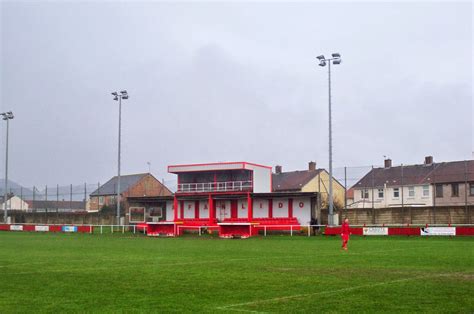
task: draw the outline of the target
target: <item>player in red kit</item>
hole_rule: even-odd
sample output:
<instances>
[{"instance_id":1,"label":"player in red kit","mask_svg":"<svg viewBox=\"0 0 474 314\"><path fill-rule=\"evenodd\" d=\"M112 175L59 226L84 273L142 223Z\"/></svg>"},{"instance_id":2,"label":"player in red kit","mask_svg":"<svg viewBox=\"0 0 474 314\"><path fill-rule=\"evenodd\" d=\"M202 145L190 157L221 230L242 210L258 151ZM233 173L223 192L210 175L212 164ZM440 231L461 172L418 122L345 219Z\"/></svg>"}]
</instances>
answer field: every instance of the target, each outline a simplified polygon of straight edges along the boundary
<instances>
[{"instance_id":1,"label":"player in red kit","mask_svg":"<svg viewBox=\"0 0 474 314\"><path fill-rule=\"evenodd\" d=\"M345 218L343 223L342 226L341 231L342 245L342 249L346 250L347 252L347 244L349 240L350 231L349 222L348 218Z\"/></svg>"}]
</instances>

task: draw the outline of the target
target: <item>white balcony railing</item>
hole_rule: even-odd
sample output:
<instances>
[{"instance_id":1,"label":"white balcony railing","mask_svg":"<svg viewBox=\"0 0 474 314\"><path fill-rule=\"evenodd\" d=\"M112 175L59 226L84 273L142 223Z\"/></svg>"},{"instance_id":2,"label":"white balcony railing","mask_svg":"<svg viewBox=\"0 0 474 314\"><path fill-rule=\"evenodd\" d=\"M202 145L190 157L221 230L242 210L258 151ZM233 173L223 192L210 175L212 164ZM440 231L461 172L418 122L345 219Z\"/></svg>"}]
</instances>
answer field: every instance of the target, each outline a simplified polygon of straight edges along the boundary
<instances>
[{"instance_id":1,"label":"white balcony railing","mask_svg":"<svg viewBox=\"0 0 474 314\"><path fill-rule=\"evenodd\" d=\"M177 193L190 193L197 192L195 193L204 192L219 192L242 191L251 191L253 186L252 181L230 181L226 182L218 182L196 183L184 183L178 184L178 188Z\"/></svg>"}]
</instances>

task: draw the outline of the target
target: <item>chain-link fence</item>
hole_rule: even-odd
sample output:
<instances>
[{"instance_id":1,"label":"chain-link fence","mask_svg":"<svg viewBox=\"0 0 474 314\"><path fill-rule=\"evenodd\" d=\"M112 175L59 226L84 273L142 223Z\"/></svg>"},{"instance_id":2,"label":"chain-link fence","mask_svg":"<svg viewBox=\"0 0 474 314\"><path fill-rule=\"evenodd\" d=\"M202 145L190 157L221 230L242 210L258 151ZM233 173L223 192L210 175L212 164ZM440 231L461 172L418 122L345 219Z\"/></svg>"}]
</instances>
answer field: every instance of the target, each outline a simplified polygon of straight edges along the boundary
<instances>
[{"instance_id":1,"label":"chain-link fence","mask_svg":"<svg viewBox=\"0 0 474 314\"><path fill-rule=\"evenodd\" d=\"M7 210L31 212L76 212L87 211L91 192L96 191L100 184L88 184L84 183L79 185L75 184L63 185L52 185L26 187L22 186L9 187L8 190L6 204ZM4 188L0 189L1 209L4 210Z\"/></svg>"},{"instance_id":2,"label":"chain-link fence","mask_svg":"<svg viewBox=\"0 0 474 314\"><path fill-rule=\"evenodd\" d=\"M471 223L471 209L474 205L474 160L450 162L434 163L428 156L424 163L415 165L394 164L387 158L384 165L335 167L333 171L333 190L335 210L345 215L351 212L358 212L361 218L364 209L368 210L363 219L358 217L360 223L383 221L395 223L415 222L447 223L456 221L460 223ZM6 206L9 212L52 213L60 214L75 213L99 212L104 216L109 213L111 217L115 214L116 204L116 185L108 186L107 190L103 190L105 185L98 183L90 184L80 184L35 186L29 187L9 185ZM312 191L321 193L321 203L317 205L324 211L328 206L329 175L325 172L321 172L316 187L311 186ZM176 180L162 181L171 191L176 191ZM0 212L3 212L3 188L0 186ZM100 218L95 218L89 223L108 223ZM421 208L428 208L428 211L417 218L415 213L422 212ZM386 217L378 218L385 209ZM121 215L125 215L123 206Z\"/></svg>"},{"instance_id":3,"label":"chain-link fence","mask_svg":"<svg viewBox=\"0 0 474 314\"><path fill-rule=\"evenodd\" d=\"M474 205L474 160L438 163L434 163L428 157L424 164L410 165L392 165L391 160L386 160L385 165L379 166L345 167L335 168L332 176L337 180L336 184L340 185L340 189L336 188L334 195L336 206L341 209L368 208L413 207L426 207L467 206ZM327 194L327 189L321 189L322 194Z\"/></svg>"}]
</instances>

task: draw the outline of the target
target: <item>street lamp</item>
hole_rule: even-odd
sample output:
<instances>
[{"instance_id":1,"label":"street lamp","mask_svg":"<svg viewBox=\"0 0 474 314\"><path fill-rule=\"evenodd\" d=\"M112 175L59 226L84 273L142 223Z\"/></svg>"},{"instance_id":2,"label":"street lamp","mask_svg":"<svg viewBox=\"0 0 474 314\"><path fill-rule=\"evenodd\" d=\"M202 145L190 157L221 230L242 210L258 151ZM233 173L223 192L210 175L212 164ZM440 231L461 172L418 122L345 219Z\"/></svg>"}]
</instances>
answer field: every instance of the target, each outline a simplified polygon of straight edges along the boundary
<instances>
[{"instance_id":1,"label":"street lamp","mask_svg":"<svg viewBox=\"0 0 474 314\"><path fill-rule=\"evenodd\" d=\"M332 180L333 182L332 159L332 128L331 93L331 61L335 65L341 64L341 57L339 53L333 53L331 58L326 58L322 55L316 57L319 61L319 66L323 67L328 65L328 80L329 102L329 212L328 221L329 225L334 225L334 221L333 210L334 206L333 197L333 187Z\"/></svg>"},{"instance_id":2,"label":"street lamp","mask_svg":"<svg viewBox=\"0 0 474 314\"><path fill-rule=\"evenodd\" d=\"M126 90L123 90L119 92L121 93L115 92L110 93L115 97L112 99L119 102L119 125L118 132L119 130L118 137L118 172L117 189L116 193L117 193L116 199L117 207L117 223L119 226L120 222L120 209L121 205L120 201L120 182L121 178L120 174L121 170L121 103L122 99L128 99L128 94Z\"/></svg>"},{"instance_id":3,"label":"street lamp","mask_svg":"<svg viewBox=\"0 0 474 314\"><path fill-rule=\"evenodd\" d=\"M4 223L7 223L7 217L8 217L7 213L8 183L8 160L9 138L9 120L13 119L14 117L13 113L10 111L8 112L0 113L0 114L7 123L6 136L6 148L5 169L5 180L4 189L5 187L4 196Z\"/></svg>"}]
</instances>

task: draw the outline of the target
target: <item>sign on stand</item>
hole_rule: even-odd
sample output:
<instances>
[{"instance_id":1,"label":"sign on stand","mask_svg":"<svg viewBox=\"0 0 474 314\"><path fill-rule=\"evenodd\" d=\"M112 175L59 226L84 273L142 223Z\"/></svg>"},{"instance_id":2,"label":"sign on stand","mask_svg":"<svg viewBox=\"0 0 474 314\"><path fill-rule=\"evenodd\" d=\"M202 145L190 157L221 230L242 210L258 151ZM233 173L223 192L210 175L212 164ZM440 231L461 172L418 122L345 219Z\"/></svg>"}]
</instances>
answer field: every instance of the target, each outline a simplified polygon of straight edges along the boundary
<instances>
[{"instance_id":1,"label":"sign on stand","mask_svg":"<svg viewBox=\"0 0 474 314\"><path fill-rule=\"evenodd\" d=\"M388 235L388 228L386 227L364 227L363 230L363 235Z\"/></svg>"},{"instance_id":2,"label":"sign on stand","mask_svg":"<svg viewBox=\"0 0 474 314\"><path fill-rule=\"evenodd\" d=\"M423 236L455 236L456 234L456 228L454 227L427 227L423 228L420 228L420 235Z\"/></svg>"}]
</instances>

